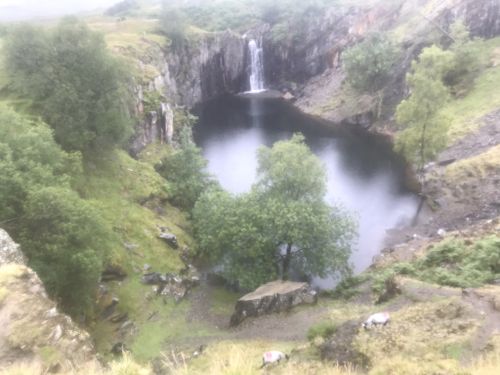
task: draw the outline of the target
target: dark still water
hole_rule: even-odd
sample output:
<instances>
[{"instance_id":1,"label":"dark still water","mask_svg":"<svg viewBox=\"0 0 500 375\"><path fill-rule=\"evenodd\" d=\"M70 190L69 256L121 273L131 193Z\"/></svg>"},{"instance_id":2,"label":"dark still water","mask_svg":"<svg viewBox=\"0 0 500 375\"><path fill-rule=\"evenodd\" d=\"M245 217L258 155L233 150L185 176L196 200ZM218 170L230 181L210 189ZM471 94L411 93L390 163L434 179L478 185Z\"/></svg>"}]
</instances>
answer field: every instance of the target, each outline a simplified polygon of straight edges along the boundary
<instances>
[{"instance_id":1,"label":"dark still water","mask_svg":"<svg viewBox=\"0 0 500 375\"><path fill-rule=\"evenodd\" d=\"M404 164L393 152L391 146L382 138L360 130L336 129L326 123L303 114L292 106L280 99L270 99L228 96L206 103L198 109L199 121L194 132L196 142L209 162L208 171L214 175L225 189L233 193L247 192L255 180L257 164L256 151L262 145L270 146L276 141L290 138L294 132L302 132L310 148L323 162L328 174L328 187L327 202L341 204L354 214L358 221L359 236L351 258L356 274L369 266L373 257L381 251L386 230L408 224L416 210L417 202L416 198L404 189ZM317 281L318 286L326 286L330 283Z\"/></svg>"}]
</instances>

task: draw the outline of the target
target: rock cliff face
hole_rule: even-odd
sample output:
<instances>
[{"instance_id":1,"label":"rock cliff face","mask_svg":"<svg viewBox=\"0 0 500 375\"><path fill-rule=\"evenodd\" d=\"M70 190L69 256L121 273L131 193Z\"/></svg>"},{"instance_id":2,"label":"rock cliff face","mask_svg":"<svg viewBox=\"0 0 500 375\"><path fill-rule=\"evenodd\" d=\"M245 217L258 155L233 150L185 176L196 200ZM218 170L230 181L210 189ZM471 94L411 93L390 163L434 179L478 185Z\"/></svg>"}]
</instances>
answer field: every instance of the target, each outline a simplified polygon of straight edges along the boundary
<instances>
[{"instance_id":1,"label":"rock cliff face","mask_svg":"<svg viewBox=\"0 0 500 375\"><path fill-rule=\"evenodd\" d=\"M137 85L134 90L136 99L135 108L136 115L143 119L136 127L136 132L131 145L131 150L134 155L147 145L156 141L169 144L172 140L175 120L172 108L177 105L192 108L198 103L205 101L225 93L236 93L247 89L247 40L241 36L230 31L218 33L211 33L181 45L171 46L167 51L158 46L154 46L153 57L149 56L141 63L141 68L152 70L154 74L149 74L149 79ZM153 93L160 96L152 103L148 103L152 110L146 112L147 97Z\"/></svg>"},{"instance_id":2,"label":"rock cliff face","mask_svg":"<svg viewBox=\"0 0 500 375\"><path fill-rule=\"evenodd\" d=\"M386 115L391 116L395 106L406 95L405 76L411 62L426 45L427 36L441 28L446 31L456 19L463 19L469 28L473 37L491 38L500 35L500 3L495 0L452 0L435 3L428 1L405 0L398 3L385 4L381 2L370 9L351 8L347 9L335 8L300 26L303 32L298 41L277 45L271 39L267 43L267 74L273 84L291 91L298 97L297 105L306 112L322 116L335 122L368 126L380 115L381 108L387 108ZM395 68L383 98L373 97L346 92L343 83L345 76L341 63L342 52L374 31L391 31L394 35L398 35L404 46L403 56Z\"/></svg>"},{"instance_id":3,"label":"rock cliff face","mask_svg":"<svg viewBox=\"0 0 500 375\"><path fill-rule=\"evenodd\" d=\"M169 65L170 79L176 82L176 89L175 98L177 103L190 107L224 93L236 93L245 89L247 76L246 71L246 40L239 35L229 31L220 33L210 34L198 41L191 42L175 48L166 56Z\"/></svg>"},{"instance_id":4,"label":"rock cliff face","mask_svg":"<svg viewBox=\"0 0 500 375\"><path fill-rule=\"evenodd\" d=\"M40 369L40 373L68 373L75 369L93 364L98 367L94 350L91 339L88 333L77 327L71 319L58 311L55 303L48 299L44 286L35 272L24 264L24 257L20 250L18 245L13 242L6 232L0 229L0 370L7 369L11 366L21 363Z\"/></svg>"},{"instance_id":5,"label":"rock cliff face","mask_svg":"<svg viewBox=\"0 0 500 375\"><path fill-rule=\"evenodd\" d=\"M305 14L298 22L286 24L286 29L281 31L266 25L258 26L246 34L262 38L266 87L288 91L298 98L297 105L306 112L322 116L335 122L368 126L379 116L380 107L389 107L388 114L392 114L394 107L406 93L404 78L412 60L425 45L425 35L436 29L436 25L446 30L455 19L464 19L473 36L488 38L500 35L500 3L496 0L449 0L431 4L430 0L404 0L397 2L380 2L371 7L344 7L334 6L319 13L312 11ZM165 49L157 46L156 51L142 63L154 66L154 74L136 88L137 110L144 120L138 127L132 148L135 153L155 140L168 143L175 119L161 110L168 104L172 106L179 105L191 108L197 104L224 93L235 93L248 90L248 73L249 69L247 39L230 31L202 34L199 39ZM367 95L345 94L343 82L345 78L341 59L343 51L356 43L373 31L390 31L399 35L405 46L404 56L395 69L390 83L383 99ZM144 113L143 99L152 91L161 94L162 100L157 102L155 111Z\"/></svg>"}]
</instances>

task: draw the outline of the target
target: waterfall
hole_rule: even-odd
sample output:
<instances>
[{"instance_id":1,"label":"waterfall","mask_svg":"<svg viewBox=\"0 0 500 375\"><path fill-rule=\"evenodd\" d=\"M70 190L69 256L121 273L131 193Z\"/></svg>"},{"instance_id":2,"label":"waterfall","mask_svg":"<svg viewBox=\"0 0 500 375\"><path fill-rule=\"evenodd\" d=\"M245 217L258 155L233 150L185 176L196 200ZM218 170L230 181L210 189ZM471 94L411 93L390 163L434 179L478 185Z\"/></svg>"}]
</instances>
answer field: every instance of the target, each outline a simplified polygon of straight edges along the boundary
<instances>
[{"instance_id":1,"label":"waterfall","mask_svg":"<svg viewBox=\"0 0 500 375\"><path fill-rule=\"evenodd\" d=\"M262 52L262 48L260 48L255 40L251 39L248 44L249 51L250 57L251 70L249 79L250 83L250 92L255 93L260 92L265 90L264 85L264 72Z\"/></svg>"}]
</instances>

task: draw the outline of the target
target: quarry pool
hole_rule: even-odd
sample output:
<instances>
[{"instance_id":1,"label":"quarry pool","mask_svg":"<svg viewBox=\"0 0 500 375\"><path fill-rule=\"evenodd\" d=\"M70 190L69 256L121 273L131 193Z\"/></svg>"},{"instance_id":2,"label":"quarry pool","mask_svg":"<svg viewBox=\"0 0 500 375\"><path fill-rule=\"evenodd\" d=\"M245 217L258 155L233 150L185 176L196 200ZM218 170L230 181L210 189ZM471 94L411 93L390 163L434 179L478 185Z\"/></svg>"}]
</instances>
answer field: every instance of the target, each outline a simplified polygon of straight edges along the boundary
<instances>
[{"instance_id":1,"label":"quarry pool","mask_svg":"<svg viewBox=\"0 0 500 375\"><path fill-rule=\"evenodd\" d=\"M405 163L392 151L392 145L385 138L371 134L361 129L338 127L316 118L303 114L289 103L277 98L263 98L257 95L225 96L203 104L196 110L199 120L194 131L195 140L208 162L208 169L226 190L236 194L248 191L256 177L256 150L263 145L270 146L276 141L290 138L294 132L302 132L310 149L322 160L327 171L328 183L327 202L342 205L352 213L358 222L358 236L351 259L355 273L359 273L368 267L382 248L386 231L395 227L408 225L416 211L418 202L415 196L405 188ZM315 279L314 283L321 288L332 286L332 280Z\"/></svg>"}]
</instances>

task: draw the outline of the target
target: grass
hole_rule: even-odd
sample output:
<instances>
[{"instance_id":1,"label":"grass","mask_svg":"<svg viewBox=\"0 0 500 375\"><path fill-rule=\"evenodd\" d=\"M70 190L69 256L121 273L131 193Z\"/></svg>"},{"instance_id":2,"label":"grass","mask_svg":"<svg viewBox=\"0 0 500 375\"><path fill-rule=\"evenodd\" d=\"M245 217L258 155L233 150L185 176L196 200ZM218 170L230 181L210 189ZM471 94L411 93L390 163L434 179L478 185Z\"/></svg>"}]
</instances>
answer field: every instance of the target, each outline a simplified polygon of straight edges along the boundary
<instances>
[{"instance_id":1,"label":"grass","mask_svg":"<svg viewBox=\"0 0 500 375\"><path fill-rule=\"evenodd\" d=\"M149 298L146 293L151 293L150 288L142 285L140 287L141 295L132 296L133 306L127 306L127 310L137 325L138 331L131 341L130 346L132 353L137 360L144 363L160 355L161 350L184 340L196 337L197 339L218 334L216 330L200 322L192 322L188 321L188 314L191 307L189 301L185 300L177 304L172 299L168 299L165 303L162 297L157 297ZM128 286L124 286L122 290L126 291Z\"/></svg>"},{"instance_id":2,"label":"grass","mask_svg":"<svg viewBox=\"0 0 500 375\"><path fill-rule=\"evenodd\" d=\"M436 301L414 304L395 312L391 313L391 323L386 327L380 330L360 331L354 342L355 347L371 359L373 366L370 374L411 374L452 373L460 367L459 361L453 358L459 347L463 348L473 335L478 324L474 317L474 312L469 306L461 303L457 298L453 297ZM410 371L411 367L417 369L418 364L423 364L422 370Z\"/></svg>"},{"instance_id":3,"label":"grass","mask_svg":"<svg viewBox=\"0 0 500 375\"><path fill-rule=\"evenodd\" d=\"M443 110L444 113L452 118L452 124L449 131L450 143L477 129L480 124L478 120L483 116L492 111L500 107L500 90L498 90L498 82L500 82L500 65L496 59L498 59L498 47L500 43L500 36L486 41L476 41L477 55L489 65L480 74L476 79L473 87L465 97L451 101L447 104Z\"/></svg>"},{"instance_id":4,"label":"grass","mask_svg":"<svg viewBox=\"0 0 500 375\"><path fill-rule=\"evenodd\" d=\"M178 250L173 250L158 237L159 226L165 227L177 236L180 247L192 247L193 243L190 233L190 227L186 217L181 211L165 202L168 197L165 180L159 176L149 162L134 160L123 151L116 150L103 159L93 162L87 161L82 181L77 182L78 189L83 196L96 202L101 209L104 218L114 230L115 240L110 263L121 265L128 272L128 277L122 282L109 284L112 293L120 299L117 311L129 313L129 317L135 324L136 334L130 337L127 343L138 360L145 362L158 355L166 341L207 334L206 327L187 322L185 318L190 305L185 301L176 306L171 299L165 305L162 299L152 296L151 287L143 285L140 281L144 264L151 264L154 272L178 272L184 266L179 257ZM98 321L92 328L98 350L106 355L113 344L116 326L106 321ZM154 311L156 317L148 320ZM128 244L129 250L123 245ZM154 157L150 154L151 162Z\"/></svg>"},{"instance_id":5,"label":"grass","mask_svg":"<svg viewBox=\"0 0 500 375\"><path fill-rule=\"evenodd\" d=\"M323 321L317 323L309 328L307 335L308 340L311 341L315 340L318 337L325 339L335 333L337 329L337 325L334 323L330 321Z\"/></svg>"},{"instance_id":6,"label":"grass","mask_svg":"<svg viewBox=\"0 0 500 375\"><path fill-rule=\"evenodd\" d=\"M445 172L445 179L452 184L459 184L471 178L478 179L482 179L489 175L491 177L500 166L500 144L492 147L487 151L483 153L467 159L460 160L447 166Z\"/></svg>"},{"instance_id":7,"label":"grass","mask_svg":"<svg viewBox=\"0 0 500 375\"><path fill-rule=\"evenodd\" d=\"M158 70L157 66L162 66L161 60L163 56L161 48L169 43L168 39L156 33L156 20L141 17L133 18L128 18L122 21L117 21L115 17L96 16L85 19L90 28L103 33L107 46L123 59L130 66L133 76L139 79L142 83L147 83L161 73Z\"/></svg>"},{"instance_id":8,"label":"grass","mask_svg":"<svg viewBox=\"0 0 500 375\"><path fill-rule=\"evenodd\" d=\"M406 262L400 262L373 273L373 280L372 289L377 295L382 296L391 288L391 280L397 275L407 275L428 283L434 283L445 286L464 288L473 287L479 287L500 277L500 238L495 234L473 240L447 239L429 247L421 257L410 263Z\"/></svg>"},{"instance_id":9,"label":"grass","mask_svg":"<svg viewBox=\"0 0 500 375\"><path fill-rule=\"evenodd\" d=\"M216 288L211 291L210 301L211 301L210 309L213 313L223 315L230 316L234 311L234 307L237 301L241 296L241 294L233 292L221 287L222 288Z\"/></svg>"}]
</instances>

